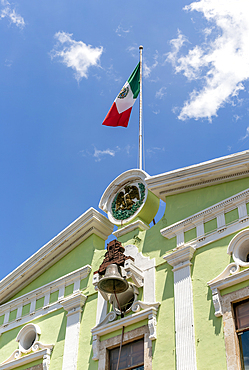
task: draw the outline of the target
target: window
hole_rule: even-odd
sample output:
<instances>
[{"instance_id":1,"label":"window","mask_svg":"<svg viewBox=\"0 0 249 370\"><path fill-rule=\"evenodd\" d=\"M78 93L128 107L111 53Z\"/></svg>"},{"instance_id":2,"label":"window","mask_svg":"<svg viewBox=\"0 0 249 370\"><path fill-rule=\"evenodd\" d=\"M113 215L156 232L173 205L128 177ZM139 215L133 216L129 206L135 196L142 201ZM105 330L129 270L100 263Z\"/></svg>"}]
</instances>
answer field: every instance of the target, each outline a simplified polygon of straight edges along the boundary
<instances>
[{"instance_id":1,"label":"window","mask_svg":"<svg viewBox=\"0 0 249 370\"><path fill-rule=\"evenodd\" d=\"M241 365L243 370L249 370L249 300L248 300L241 303L241 302L235 305L234 306L235 317L236 325L236 331L238 335L240 348Z\"/></svg>"},{"instance_id":2,"label":"window","mask_svg":"<svg viewBox=\"0 0 249 370\"><path fill-rule=\"evenodd\" d=\"M145 340L141 339L139 340L122 346L122 347L119 366L119 370L144 370L144 341ZM119 352L119 347L118 347L109 351L110 370L116 370L118 360Z\"/></svg>"}]
</instances>

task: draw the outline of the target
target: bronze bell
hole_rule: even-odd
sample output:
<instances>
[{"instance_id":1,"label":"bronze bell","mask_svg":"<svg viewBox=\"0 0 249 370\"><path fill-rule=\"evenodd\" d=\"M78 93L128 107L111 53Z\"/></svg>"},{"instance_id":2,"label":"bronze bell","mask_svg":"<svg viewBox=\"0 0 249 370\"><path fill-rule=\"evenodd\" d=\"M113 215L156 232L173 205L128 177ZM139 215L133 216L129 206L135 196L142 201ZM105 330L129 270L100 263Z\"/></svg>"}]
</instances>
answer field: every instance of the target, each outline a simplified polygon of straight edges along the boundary
<instances>
[{"instance_id":1,"label":"bronze bell","mask_svg":"<svg viewBox=\"0 0 249 370\"><path fill-rule=\"evenodd\" d=\"M115 264L111 264L107 266L106 271L104 277L99 280L98 285L98 289L101 290L106 293L121 293L127 290L129 286L128 282L123 278L121 274L121 270L119 266Z\"/></svg>"}]
</instances>

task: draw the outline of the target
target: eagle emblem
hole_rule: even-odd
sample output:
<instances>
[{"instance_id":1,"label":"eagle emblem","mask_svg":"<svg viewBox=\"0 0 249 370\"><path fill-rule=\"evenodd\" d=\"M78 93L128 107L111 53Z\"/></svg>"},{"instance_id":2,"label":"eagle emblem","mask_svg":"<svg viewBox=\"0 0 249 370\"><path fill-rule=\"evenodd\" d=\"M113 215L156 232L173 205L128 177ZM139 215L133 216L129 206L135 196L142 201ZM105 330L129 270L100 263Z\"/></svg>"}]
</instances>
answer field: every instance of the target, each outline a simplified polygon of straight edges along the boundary
<instances>
[{"instance_id":1,"label":"eagle emblem","mask_svg":"<svg viewBox=\"0 0 249 370\"><path fill-rule=\"evenodd\" d=\"M119 99L123 99L124 98L128 95L129 91L129 86L124 87L126 86L124 86L121 90L118 96Z\"/></svg>"},{"instance_id":2,"label":"eagle emblem","mask_svg":"<svg viewBox=\"0 0 249 370\"><path fill-rule=\"evenodd\" d=\"M112 212L113 217L118 220L124 220L134 215L137 211L142 205L144 201L145 197L145 188L144 184L138 182L138 186L134 185L127 185L120 191L116 195L113 201L111 206Z\"/></svg>"},{"instance_id":3,"label":"eagle emblem","mask_svg":"<svg viewBox=\"0 0 249 370\"><path fill-rule=\"evenodd\" d=\"M122 191L118 193L116 203L116 211L119 210L123 210L127 209L127 210L131 209L134 204L140 199L139 191L137 187L133 185L134 186L128 186L130 185L126 186L125 187Z\"/></svg>"}]
</instances>

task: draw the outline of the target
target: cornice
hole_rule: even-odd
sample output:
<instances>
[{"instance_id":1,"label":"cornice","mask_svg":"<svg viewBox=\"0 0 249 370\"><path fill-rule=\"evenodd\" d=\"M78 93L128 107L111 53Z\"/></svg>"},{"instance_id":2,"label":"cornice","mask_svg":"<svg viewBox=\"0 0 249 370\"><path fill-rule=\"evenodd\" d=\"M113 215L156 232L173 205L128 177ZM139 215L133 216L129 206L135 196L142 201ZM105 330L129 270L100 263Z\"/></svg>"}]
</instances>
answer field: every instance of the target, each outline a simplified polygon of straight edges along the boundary
<instances>
[{"instance_id":1,"label":"cornice","mask_svg":"<svg viewBox=\"0 0 249 370\"><path fill-rule=\"evenodd\" d=\"M94 234L105 240L106 240L113 230L113 226L110 221L99 212L92 207L83 214L55 237L41 248L6 277L0 281L0 303L4 303L32 281L53 265L59 260L91 235Z\"/></svg>"},{"instance_id":2,"label":"cornice","mask_svg":"<svg viewBox=\"0 0 249 370\"><path fill-rule=\"evenodd\" d=\"M249 150L246 151L215 159L198 164L182 168L158 175L147 177L145 180L149 190L153 192L157 197L165 201L165 196L176 194L217 184L230 181L249 176Z\"/></svg>"},{"instance_id":3,"label":"cornice","mask_svg":"<svg viewBox=\"0 0 249 370\"><path fill-rule=\"evenodd\" d=\"M221 277L219 281L218 279L217 281L218 277L214 279L207 283L208 287L209 285L212 291L216 289L217 289L220 291L226 288L236 285L245 281L248 281L249 277L249 269L247 269L236 273L236 272L229 276L224 278ZM236 264L232 264L230 265L234 265Z\"/></svg>"},{"instance_id":4,"label":"cornice","mask_svg":"<svg viewBox=\"0 0 249 370\"><path fill-rule=\"evenodd\" d=\"M222 211L227 212L238 207L241 202L249 200L249 188L228 198L211 206L176 223L165 228L160 230L163 237L169 238L173 237L182 230L186 231L188 229L195 227L200 222L206 222L215 217Z\"/></svg>"}]
</instances>

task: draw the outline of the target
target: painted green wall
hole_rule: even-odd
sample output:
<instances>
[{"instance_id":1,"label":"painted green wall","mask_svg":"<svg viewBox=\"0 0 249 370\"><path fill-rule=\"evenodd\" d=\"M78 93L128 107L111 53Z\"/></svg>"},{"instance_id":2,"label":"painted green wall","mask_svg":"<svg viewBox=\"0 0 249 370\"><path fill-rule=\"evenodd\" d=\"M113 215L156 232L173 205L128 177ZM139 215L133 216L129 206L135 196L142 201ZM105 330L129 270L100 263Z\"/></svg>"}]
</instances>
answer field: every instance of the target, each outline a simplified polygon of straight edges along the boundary
<instances>
[{"instance_id":1,"label":"painted green wall","mask_svg":"<svg viewBox=\"0 0 249 370\"><path fill-rule=\"evenodd\" d=\"M245 179L236 180L224 183L190 191L179 194L168 196L166 198L166 212L167 226L168 226L189 216L202 210L231 196L248 188L249 178L243 178Z\"/></svg>"},{"instance_id":2,"label":"painted green wall","mask_svg":"<svg viewBox=\"0 0 249 370\"><path fill-rule=\"evenodd\" d=\"M105 243L101 238L93 234L80 244L76 247L69 253L51 267L32 282L15 295L12 299L19 297L50 282L55 280L86 265L90 264L95 272L94 268L98 266L98 261L100 261L104 253ZM91 280L87 279L90 281L90 285L92 287ZM97 259L94 256L99 256ZM93 260L96 260L96 261L94 264Z\"/></svg>"},{"instance_id":3,"label":"painted green wall","mask_svg":"<svg viewBox=\"0 0 249 370\"><path fill-rule=\"evenodd\" d=\"M224 289L220 292L222 296L226 294L231 293L238 290L249 286L249 281L246 281L242 282L238 284L232 286Z\"/></svg>"},{"instance_id":4,"label":"painted green wall","mask_svg":"<svg viewBox=\"0 0 249 370\"><path fill-rule=\"evenodd\" d=\"M51 358L50 368L58 370L62 368L62 362L64 346L64 342L66 326L66 315L65 310L61 309L37 319L31 322L40 326L41 331L41 335L39 339L43 344L53 344L54 346ZM16 338L18 333L23 326L23 325L3 333L0 337L0 363L7 359L12 353L12 352L18 348L18 343L16 342Z\"/></svg>"},{"instance_id":5,"label":"painted green wall","mask_svg":"<svg viewBox=\"0 0 249 370\"><path fill-rule=\"evenodd\" d=\"M176 357L175 348L174 307L174 278L171 266L164 261L163 256L171 251L176 245L176 238L166 239L161 235L160 230L172 224L243 190L248 187L248 178L247 178L167 197L166 211L161 220L147 231L135 230L119 238L123 245L134 244L142 254L156 260L156 301L161 302L157 318L157 340L152 344L153 369L165 369L176 370L175 363ZM198 370L226 369L226 362L222 318L215 317L211 291L206 283L221 273L232 260L227 253L227 247L234 234L211 243L197 250L192 260L192 272L194 311L194 319ZM105 242L96 235L92 235L19 292L14 298L18 297L71 272L87 264L92 265L92 270L88 278L81 281L81 290L88 298L83 308L79 344L78 369L98 370L98 362L92 360L92 340L91 329L96 325L97 293L92 284L92 276L102 262L105 252ZM55 344L51 359L50 370L61 370L62 364L66 324L66 312L61 309L55 312L32 321L40 326L42 333L40 341L46 344ZM3 333L0 339L0 362L4 361L18 346L15 339L21 327ZM196 237L196 230L192 229L184 233L186 242ZM205 232L213 231L216 221L212 220L205 224ZM231 211L226 214L226 223L232 222L237 216L235 212ZM58 292L55 292L50 300L56 300ZM72 287L68 286L66 293L72 293ZM27 315L29 309L29 305L23 309ZM14 321L16 312L12 312L11 316ZM37 309L41 306L43 302L37 302ZM135 325L141 326L146 322L142 322ZM130 330L135 327L129 327L125 330ZM224 290L222 294L228 293Z\"/></svg>"}]
</instances>

